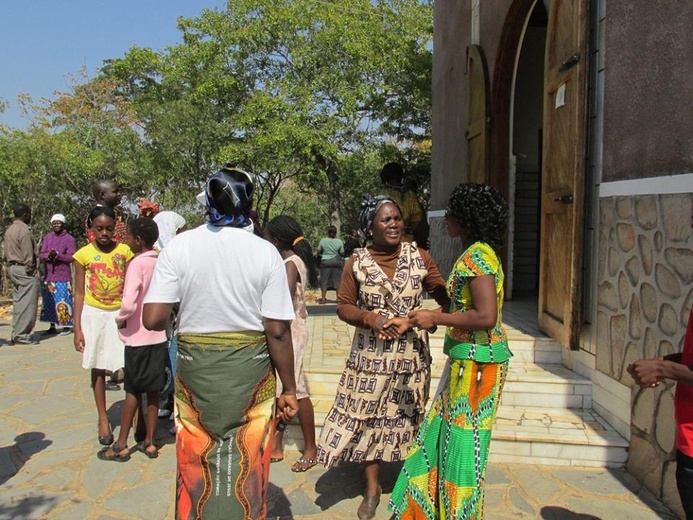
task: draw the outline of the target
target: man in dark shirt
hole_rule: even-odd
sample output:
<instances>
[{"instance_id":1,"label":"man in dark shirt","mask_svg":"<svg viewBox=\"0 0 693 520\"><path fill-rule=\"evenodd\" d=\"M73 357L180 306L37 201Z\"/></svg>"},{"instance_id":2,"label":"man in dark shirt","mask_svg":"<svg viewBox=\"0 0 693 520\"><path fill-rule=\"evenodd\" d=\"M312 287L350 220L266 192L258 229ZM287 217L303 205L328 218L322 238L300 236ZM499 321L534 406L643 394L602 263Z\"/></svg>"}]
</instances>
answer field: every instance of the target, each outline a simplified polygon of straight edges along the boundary
<instances>
[{"instance_id":1,"label":"man in dark shirt","mask_svg":"<svg viewBox=\"0 0 693 520\"><path fill-rule=\"evenodd\" d=\"M14 206L15 221L6 229L4 236L4 247L5 257L9 265L9 276L14 286L13 299L13 313L11 339L12 344L35 344L39 343L33 339L32 332L36 322L40 281L37 275L36 246L28 225L31 221L31 209L25 204L19 203Z\"/></svg>"}]
</instances>

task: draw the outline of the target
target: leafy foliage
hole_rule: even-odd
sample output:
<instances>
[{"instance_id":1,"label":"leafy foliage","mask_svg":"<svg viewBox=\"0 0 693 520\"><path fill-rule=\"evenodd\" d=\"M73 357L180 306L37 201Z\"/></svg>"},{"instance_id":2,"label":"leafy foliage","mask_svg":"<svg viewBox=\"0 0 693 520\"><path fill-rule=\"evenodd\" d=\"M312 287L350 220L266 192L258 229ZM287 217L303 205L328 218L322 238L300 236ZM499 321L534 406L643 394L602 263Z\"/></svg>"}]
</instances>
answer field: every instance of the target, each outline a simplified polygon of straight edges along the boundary
<instances>
[{"instance_id":1,"label":"leafy foliage","mask_svg":"<svg viewBox=\"0 0 693 520\"><path fill-rule=\"evenodd\" d=\"M36 208L37 221L58 210L68 214L76 226L91 204L89 187L95 177L110 177L118 180L130 202L141 196L153 198L169 209L200 215L193 199L210 173L229 160L254 173L257 182L256 205L262 224L277 213L293 213L315 239L323 235L328 224L354 226L362 194L378 192L380 165L390 160L400 160L425 193L429 182L432 12L431 0L303 0L232 0L224 10L204 10L198 17L178 20L182 42L161 50L132 47L123 58L108 60L94 79L82 74L72 82L70 91L38 104L25 100L34 119L29 131L0 129L0 181L10 189L0 193L0 208L5 216L14 202L21 198Z\"/></svg>"}]
</instances>

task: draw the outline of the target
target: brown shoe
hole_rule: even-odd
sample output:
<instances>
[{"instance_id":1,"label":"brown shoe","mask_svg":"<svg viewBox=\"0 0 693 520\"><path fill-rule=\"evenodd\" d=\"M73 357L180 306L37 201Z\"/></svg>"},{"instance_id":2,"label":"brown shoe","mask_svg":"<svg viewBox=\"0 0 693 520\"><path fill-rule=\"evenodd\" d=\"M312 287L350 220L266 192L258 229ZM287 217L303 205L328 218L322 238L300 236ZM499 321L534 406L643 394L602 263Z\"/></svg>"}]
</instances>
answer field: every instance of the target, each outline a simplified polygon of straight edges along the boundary
<instances>
[{"instance_id":1,"label":"brown shoe","mask_svg":"<svg viewBox=\"0 0 693 520\"><path fill-rule=\"evenodd\" d=\"M359 520L370 520L374 518L376 510L380 502L380 498L382 493L382 489L379 485L377 494L374 496L365 496L357 511L357 515Z\"/></svg>"}]
</instances>

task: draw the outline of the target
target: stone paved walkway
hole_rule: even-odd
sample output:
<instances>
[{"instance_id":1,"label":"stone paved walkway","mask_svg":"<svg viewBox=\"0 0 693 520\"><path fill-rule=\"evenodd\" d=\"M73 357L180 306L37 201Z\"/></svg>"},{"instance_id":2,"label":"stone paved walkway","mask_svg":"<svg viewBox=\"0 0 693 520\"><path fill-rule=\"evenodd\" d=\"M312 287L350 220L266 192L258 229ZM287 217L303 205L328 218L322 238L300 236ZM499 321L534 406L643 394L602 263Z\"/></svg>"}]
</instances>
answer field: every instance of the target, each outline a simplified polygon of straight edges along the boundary
<instances>
[{"instance_id":1,"label":"stone paved walkway","mask_svg":"<svg viewBox=\"0 0 693 520\"><path fill-rule=\"evenodd\" d=\"M168 420L160 420L159 441L166 443L159 459L151 460L140 453L124 464L102 462L97 459L96 416L87 372L80 368L80 356L72 348L72 336L47 338L35 346L8 346L9 323L0 322L0 507L0 519L36 519L43 518L73 520L145 519L150 520L174 518L174 459L173 438L167 435ZM487 473L486 519L620 520L675 519L674 515L624 471L510 464L491 464ZM358 465L346 464L330 470L315 468L303 474L291 473L290 466L299 454L288 448L285 460L272 465L269 505L271 519L323 519L338 520L355 518L363 483ZM123 391L107 393L111 422L119 425ZM327 341L335 325L334 318L325 308L325 316L314 315L314 330L324 327ZM396 478L398 465L384 465L382 481L386 500ZM377 519L391 518L383 502L378 510Z\"/></svg>"}]
</instances>

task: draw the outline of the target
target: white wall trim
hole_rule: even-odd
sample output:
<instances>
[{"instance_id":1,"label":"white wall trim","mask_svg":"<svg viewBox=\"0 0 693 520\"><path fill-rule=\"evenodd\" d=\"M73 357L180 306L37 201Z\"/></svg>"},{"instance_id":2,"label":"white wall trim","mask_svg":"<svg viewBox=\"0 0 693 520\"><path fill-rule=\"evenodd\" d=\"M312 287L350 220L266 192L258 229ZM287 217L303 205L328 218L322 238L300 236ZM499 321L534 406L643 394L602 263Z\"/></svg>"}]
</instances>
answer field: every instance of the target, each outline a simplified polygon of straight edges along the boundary
<instances>
[{"instance_id":1,"label":"white wall trim","mask_svg":"<svg viewBox=\"0 0 693 520\"><path fill-rule=\"evenodd\" d=\"M693 173L684 174L619 181L607 182L601 183L599 187L599 198L617 196L687 193L693 192Z\"/></svg>"}]
</instances>

